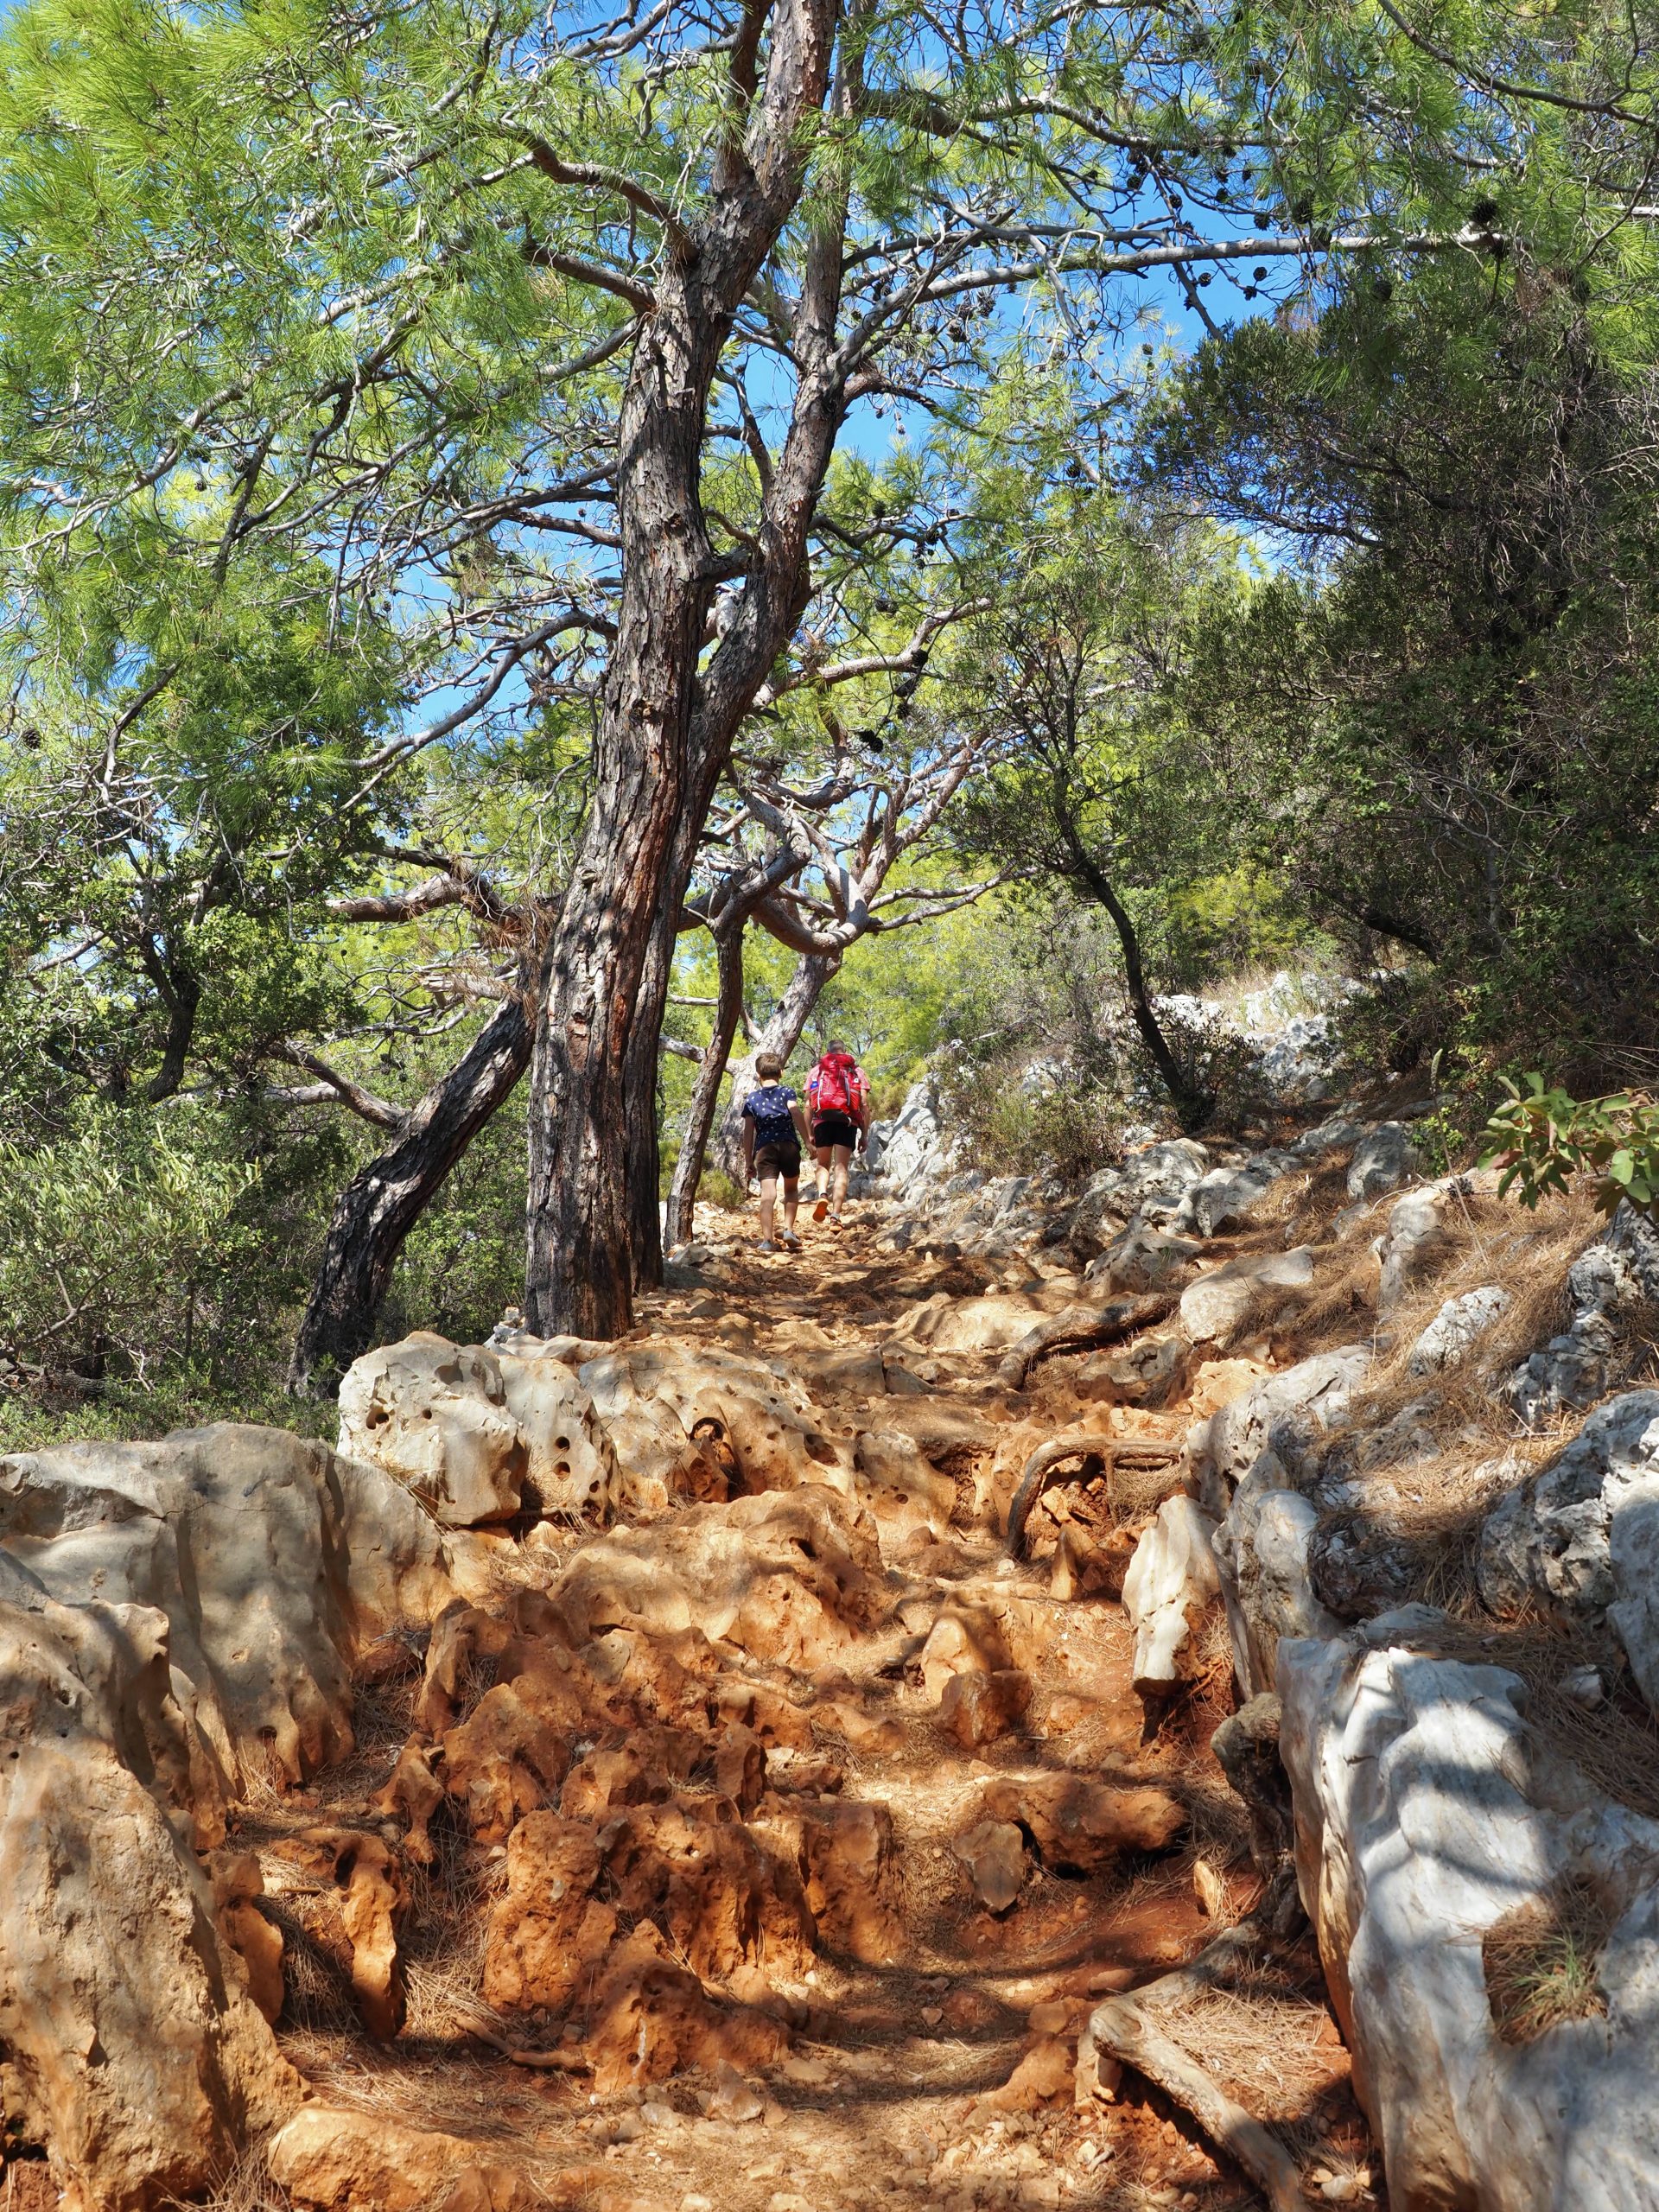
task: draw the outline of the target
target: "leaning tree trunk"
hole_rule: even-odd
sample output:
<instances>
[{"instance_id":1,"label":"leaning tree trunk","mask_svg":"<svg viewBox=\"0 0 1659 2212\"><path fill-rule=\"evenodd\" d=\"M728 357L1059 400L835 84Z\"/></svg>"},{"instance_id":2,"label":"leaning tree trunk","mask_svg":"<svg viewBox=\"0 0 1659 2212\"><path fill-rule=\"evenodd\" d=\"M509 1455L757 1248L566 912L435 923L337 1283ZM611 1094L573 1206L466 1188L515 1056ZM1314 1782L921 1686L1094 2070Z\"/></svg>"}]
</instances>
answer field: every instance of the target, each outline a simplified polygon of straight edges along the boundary
<instances>
[{"instance_id":1,"label":"leaning tree trunk","mask_svg":"<svg viewBox=\"0 0 1659 2212\"><path fill-rule=\"evenodd\" d=\"M840 950L802 954L780 1000L750 1049L734 1066L731 1094L716 1139L716 1163L734 1178L741 1163L741 1104L753 1082L755 1063L762 1055L773 1054L787 1064L823 990L838 971L844 956Z\"/></svg>"},{"instance_id":2,"label":"leaning tree trunk","mask_svg":"<svg viewBox=\"0 0 1659 2212\"><path fill-rule=\"evenodd\" d=\"M516 994L492 1017L460 1061L411 1109L390 1146L360 1169L336 1201L309 1299L294 1345L288 1376L288 1390L300 1396L332 1397L346 1367L371 1344L378 1313L404 1242L470 1141L513 1090L531 1060L533 1024L523 998Z\"/></svg>"},{"instance_id":3,"label":"leaning tree trunk","mask_svg":"<svg viewBox=\"0 0 1659 2212\"><path fill-rule=\"evenodd\" d=\"M1061 827L1071 853L1074 874L1106 911L1118 935L1131 1014L1146 1049L1168 1092L1181 1128L1189 1131L1202 1126L1214 1103L1211 1096L1195 1084L1178 1058L1157 1017L1147 986L1137 931L1109 875L1087 852L1070 824Z\"/></svg>"},{"instance_id":4,"label":"leaning tree trunk","mask_svg":"<svg viewBox=\"0 0 1659 2212\"><path fill-rule=\"evenodd\" d=\"M623 585L593 758L593 795L580 851L543 972L529 1118L526 1320L537 1332L615 1337L631 1320L636 1237L649 1243L629 1115L640 1112L645 1048L635 1027L651 1032L651 1090L668 965L652 960L653 928L664 932L689 881L691 851L738 727L791 632L808 594L807 531L846 407L846 369L834 342L844 256L844 225L819 220L808 244L793 331L798 382L787 436L764 494L760 530L741 568L713 555L700 502L703 438L712 384L738 308L799 201L816 117L829 90L837 0L779 0L771 10L764 83L715 156L709 194L694 229L670 241L634 346L618 419L616 489ZM709 664L698 666L716 582L744 575Z\"/></svg>"},{"instance_id":5,"label":"leaning tree trunk","mask_svg":"<svg viewBox=\"0 0 1659 2212\"><path fill-rule=\"evenodd\" d=\"M744 911L721 917L714 927L718 979L713 1030L695 1083L682 1149L677 1163L668 1202L668 1235L671 1245L689 1242L692 1234L694 1208L709 1135L714 1126L721 1089L742 1009Z\"/></svg>"}]
</instances>

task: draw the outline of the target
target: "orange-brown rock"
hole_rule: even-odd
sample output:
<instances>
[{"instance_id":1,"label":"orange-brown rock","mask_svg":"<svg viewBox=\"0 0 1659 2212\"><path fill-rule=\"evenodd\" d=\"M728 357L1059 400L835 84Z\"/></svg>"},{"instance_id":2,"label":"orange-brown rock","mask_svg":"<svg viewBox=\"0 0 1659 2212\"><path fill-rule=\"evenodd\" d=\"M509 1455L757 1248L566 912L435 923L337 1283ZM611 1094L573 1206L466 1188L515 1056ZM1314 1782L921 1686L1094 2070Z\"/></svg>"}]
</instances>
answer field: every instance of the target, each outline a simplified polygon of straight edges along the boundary
<instances>
[{"instance_id":1,"label":"orange-brown rock","mask_svg":"<svg viewBox=\"0 0 1659 2212\"><path fill-rule=\"evenodd\" d=\"M406 2009L404 1972L398 1948L398 1929L408 1904L408 1892L395 1854L378 1836L356 1836L341 1853L336 1865L336 1879L346 1884L340 1918L352 1949L351 1981L359 2012L371 2034L387 2041L401 2032Z\"/></svg>"},{"instance_id":2,"label":"orange-brown rock","mask_svg":"<svg viewBox=\"0 0 1659 2212\"><path fill-rule=\"evenodd\" d=\"M947 1682L940 1707L939 1725L966 1749L973 1750L1001 1738L1019 1724L1030 1706L1033 1687L1029 1677L1019 1669L1005 1669L988 1674L969 1672L954 1675Z\"/></svg>"},{"instance_id":3,"label":"orange-brown rock","mask_svg":"<svg viewBox=\"0 0 1659 2212\"><path fill-rule=\"evenodd\" d=\"M791 1859L769 1850L760 1836L741 1821L731 1800L681 1798L670 1804L633 1806L608 1821L598 1834L598 1850L610 1891L620 1911L635 1921L651 1920L667 1936L677 1955L705 1980L729 1980L749 1969L786 1979L798 1979L812 1962L816 1930L798 1869Z\"/></svg>"},{"instance_id":4,"label":"orange-brown rock","mask_svg":"<svg viewBox=\"0 0 1659 2212\"><path fill-rule=\"evenodd\" d=\"M442 1744L445 1788L449 1796L465 1807L468 1824L480 1841L503 1840L520 1815L555 1802L572 1762L572 1734L566 1722L566 1699L555 1699L550 1713L537 1677L525 1676L486 1690L466 1719L445 1732Z\"/></svg>"},{"instance_id":5,"label":"orange-brown rock","mask_svg":"<svg viewBox=\"0 0 1659 2212\"><path fill-rule=\"evenodd\" d=\"M242 1967L244 1983L250 1999L268 2022L276 2023L284 2001L283 1937L278 1926L260 1910L257 1902L264 1891L263 1876L257 1854L221 1849L211 1854L207 1862L219 1930Z\"/></svg>"},{"instance_id":6,"label":"orange-brown rock","mask_svg":"<svg viewBox=\"0 0 1659 2212\"><path fill-rule=\"evenodd\" d=\"M969 1672L988 1674L1008 1669L1013 1663L1007 1637L1000 1619L983 1607L955 1605L940 1612L929 1631L918 1661L925 1691L932 1701L942 1701L948 1683L956 1676Z\"/></svg>"},{"instance_id":7,"label":"orange-brown rock","mask_svg":"<svg viewBox=\"0 0 1659 2212\"><path fill-rule=\"evenodd\" d=\"M1101 1870L1125 1850L1156 1851L1167 1847L1185 1826L1186 1813L1179 1801L1159 1787L1117 1787L1077 1775L1054 1774L1039 1777L1001 1778L987 1785L980 1801L983 1818L1018 1823L1033 1837L1045 1866L1086 1874Z\"/></svg>"},{"instance_id":8,"label":"orange-brown rock","mask_svg":"<svg viewBox=\"0 0 1659 2212\"><path fill-rule=\"evenodd\" d=\"M769 2066L783 2057L788 2036L779 2022L762 2012L715 2003L693 1974L663 1955L661 1936L648 1925L614 1946L591 2003L583 2048L592 2064L594 2090L602 2096L665 2078L677 2070L701 2068L712 2072L721 2060L741 2069Z\"/></svg>"},{"instance_id":9,"label":"orange-brown rock","mask_svg":"<svg viewBox=\"0 0 1659 2212\"><path fill-rule=\"evenodd\" d=\"M438 2212L543 2212L552 2201L517 2168L480 2164L467 2166L455 2177L443 2198ZM575 2204L583 2200L579 2196L564 2197L562 2192L558 2202Z\"/></svg>"},{"instance_id":10,"label":"orange-brown rock","mask_svg":"<svg viewBox=\"0 0 1659 2212\"><path fill-rule=\"evenodd\" d=\"M891 1813L879 1803L769 1795L763 1808L765 1827L782 1848L793 1852L804 1879L806 1900L823 1941L868 1964L888 1964L901 1955L906 1939L899 1910L897 1849Z\"/></svg>"},{"instance_id":11,"label":"orange-brown rock","mask_svg":"<svg viewBox=\"0 0 1659 2212\"><path fill-rule=\"evenodd\" d=\"M477 2161L477 2147L453 2135L410 2128L379 2112L371 2114L315 2102L305 2106L271 2139L267 2153L270 2176L296 2202L320 2212L410 2212L442 2197L447 2186Z\"/></svg>"},{"instance_id":12,"label":"orange-brown rock","mask_svg":"<svg viewBox=\"0 0 1659 2212\"><path fill-rule=\"evenodd\" d=\"M792 1703L787 1696L769 1687L728 1678L716 1684L711 1702L715 1717L723 1723L740 1723L751 1728L767 1748L808 1749L813 1741L810 1713Z\"/></svg>"},{"instance_id":13,"label":"orange-brown rock","mask_svg":"<svg viewBox=\"0 0 1659 2212\"><path fill-rule=\"evenodd\" d=\"M491 1911L486 1935L483 1992L486 2002L502 2011L566 2011L590 1990L617 1929L615 1909L594 1898L601 1863L592 1826L541 1810L527 1815L513 1831L507 1847L507 1888Z\"/></svg>"},{"instance_id":14,"label":"orange-brown rock","mask_svg":"<svg viewBox=\"0 0 1659 2212\"><path fill-rule=\"evenodd\" d=\"M557 1585L557 1602L586 1637L621 1627L675 1636L696 1626L709 1637L731 1643L755 1656L807 1672L876 1624L887 1607L873 1527L830 1491L810 1485L781 1494L744 1497L727 1505L693 1505L668 1522L646 1529L620 1531L587 1544Z\"/></svg>"},{"instance_id":15,"label":"orange-brown rock","mask_svg":"<svg viewBox=\"0 0 1659 2212\"><path fill-rule=\"evenodd\" d=\"M283 2120L302 2093L214 1926L213 1889L162 1793L170 1776L185 1777L182 1718L169 1684L168 1624L161 1612L133 1605L58 1604L11 1559L0 1554L0 1710L6 1713L5 1758L0 1761L0 1888L6 1921L0 1948L0 2033L4 2038L7 2117L21 2139L48 2147L53 2177L86 2212L145 2212L173 2197L205 2195L256 2130Z\"/></svg>"},{"instance_id":16,"label":"orange-brown rock","mask_svg":"<svg viewBox=\"0 0 1659 2212\"><path fill-rule=\"evenodd\" d=\"M630 1745L594 1750L571 1769L560 1797L560 1810L566 1818L596 1822L612 1810L645 1803L654 1798L660 1800L671 1794L671 1783L652 1770Z\"/></svg>"},{"instance_id":17,"label":"orange-brown rock","mask_svg":"<svg viewBox=\"0 0 1659 2212\"><path fill-rule=\"evenodd\" d=\"M1032 2111L1044 2104L1071 2097L1076 2066L1075 2049L1058 2037L1044 2036L1021 2058L1007 2082L983 2101L1001 2110Z\"/></svg>"},{"instance_id":18,"label":"orange-brown rock","mask_svg":"<svg viewBox=\"0 0 1659 2212\"><path fill-rule=\"evenodd\" d=\"M967 1869L976 1897L989 1911L1004 1913L1017 1899L1030 1871L1022 1831L1013 1822L984 1819L955 1840L951 1849Z\"/></svg>"},{"instance_id":19,"label":"orange-brown rock","mask_svg":"<svg viewBox=\"0 0 1659 2212\"><path fill-rule=\"evenodd\" d=\"M416 1737L405 1743L389 1780L374 1802L374 1811L382 1817L391 1818L402 1814L409 1825L404 1848L410 1860L424 1866L431 1866L436 1856L429 1834L430 1821L445 1800L445 1788L434 1771L434 1762L440 1755L435 1747Z\"/></svg>"},{"instance_id":20,"label":"orange-brown rock","mask_svg":"<svg viewBox=\"0 0 1659 2212\"><path fill-rule=\"evenodd\" d=\"M904 1748L906 1739L904 1726L893 1714L869 1713L850 1698L832 1700L817 1708L817 1716L825 1727L843 1737L853 1750L868 1756L887 1758L897 1756Z\"/></svg>"},{"instance_id":21,"label":"orange-brown rock","mask_svg":"<svg viewBox=\"0 0 1659 2212\"><path fill-rule=\"evenodd\" d=\"M715 1777L717 1789L738 1805L739 1811L747 1815L755 1810L766 1791L767 1773L766 1751L755 1732L740 1722L731 1723L721 1736L715 1753Z\"/></svg>"},{"instance_id":22,"label":"orange-brown rock","mask_svg":"<svg viewBox=\"0 0 1659 2212\"><path fill-rule=\"evenodd\" d=\"M512 1641L512 1631L507 1621L460 1601L446 1608L434 1626L429 1645L422 1688L416 1708L417 1723L424 1733L435 1738L453 1725L482 1690L493 1683L499 1662Z\"/></svg>"}]
</instances>

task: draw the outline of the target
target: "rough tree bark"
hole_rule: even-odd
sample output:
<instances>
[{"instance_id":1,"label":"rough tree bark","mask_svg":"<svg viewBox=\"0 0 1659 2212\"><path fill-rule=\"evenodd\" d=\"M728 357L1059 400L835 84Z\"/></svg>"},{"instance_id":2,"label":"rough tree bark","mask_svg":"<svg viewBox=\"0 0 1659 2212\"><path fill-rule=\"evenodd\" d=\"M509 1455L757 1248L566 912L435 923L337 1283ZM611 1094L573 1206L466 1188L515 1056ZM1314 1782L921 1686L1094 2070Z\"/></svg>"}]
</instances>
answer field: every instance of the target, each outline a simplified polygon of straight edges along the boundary
<instances>
[{"instance_id":1,"label":"rough tree bark","mask_svg":"<svg viewBox=\"0 0 1659 2212\"><path fill-rule=\"evenodd\" d=\"M360 1169L336 1201L312 1290L291 1355L287 1387L295 1395L332 1396L345 1370L368 1347L396 1260L408 1235L474 1137L512 1090L529 1063L534 1027L521 991L507 1000L480 1032L466 1054L410 1109L391 1145Z\"/></svg>"},{"instance_id":2,"label":"rough tree bark","mask_svg":"<svg viewBox=\"0 0 1659 2212\"><path fill-rule=\"evenodd\" d=\"M696 836L740 722L797 621L806 596L806 531L849 397L833 346L843 251L841 226L827 219L810 251L797 319L798 385L789 432L764 504L760 531L721 645L700 677L697 664L715 585L734 569L715 558L699 501L702 438L711 385L736 309L799 199L809 125L829 91L836 0L788 0L772 14L766 78L747 142L721 150L704 215L668 254L631 363L619 419L617 483L623 582L594 755L592 804L575 868L545 959L531 1073L525 1308L531 1330L611 1338L629 1325L639 1242L649 1248L643 1138L629 1135L646 1077L639 1026L651 1033L652 1080L667 969L651 951L684 893Z\"/></svg>"}]
</instances>

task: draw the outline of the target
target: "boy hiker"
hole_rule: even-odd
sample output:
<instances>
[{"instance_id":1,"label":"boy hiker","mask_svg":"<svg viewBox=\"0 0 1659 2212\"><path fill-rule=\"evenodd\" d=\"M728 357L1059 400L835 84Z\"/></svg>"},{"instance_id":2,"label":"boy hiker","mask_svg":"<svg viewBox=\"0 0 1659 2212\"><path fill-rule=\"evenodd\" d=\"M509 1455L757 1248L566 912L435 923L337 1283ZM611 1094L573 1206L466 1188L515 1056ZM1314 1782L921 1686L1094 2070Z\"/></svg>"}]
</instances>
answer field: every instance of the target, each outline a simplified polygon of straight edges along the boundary
<instances>
[{"instance_id":1,"label":"boy hiker","mask_svg":"<svg viewBox=\"0 0 1659 2212\"><path fill-rule=\"evenodd\" d=\"M795 1226L798 1199L798 1179L806 1126L796 1092L782 1084L783 1062L769 1053L756 1059L756 1073L760 1086L751 1091L742 1107L742 1152L746 1187L752 1174L760 1178L760 1253L773 1253L779 1247L773 1241L774 1207L778 1180L783 1179L785 1225L781 1243L790 1249L800 1249Z\"/></svg>"},{"instance_id":2,"label":"boy hiker","mask_svg":"<svg viewBox=\"0 0 1659 2212\"><path fill-rule=\"evenodd\" d=\"M837 1228L841 1223L853 1149L867 1135L869 1116L868 1081L842 1041L833 1039L808 1079L807 1096L817 1164L817 1198L812 1216L816 1222L828 1217Z\"/></svg>"}]
</instances>

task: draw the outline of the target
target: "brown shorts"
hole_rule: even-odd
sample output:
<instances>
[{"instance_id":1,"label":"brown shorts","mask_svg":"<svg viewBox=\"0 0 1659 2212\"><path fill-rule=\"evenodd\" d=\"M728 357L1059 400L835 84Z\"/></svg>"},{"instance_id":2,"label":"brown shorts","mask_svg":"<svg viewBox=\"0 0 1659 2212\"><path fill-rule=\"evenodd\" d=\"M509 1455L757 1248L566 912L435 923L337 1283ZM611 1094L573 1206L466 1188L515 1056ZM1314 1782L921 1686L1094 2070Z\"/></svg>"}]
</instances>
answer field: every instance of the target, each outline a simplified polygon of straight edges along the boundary
<instances>
[{"instance_id":1,"label":"brown shorts","mask_svg":"<svg viewBox=\"0 0 1659 2212\"><path fill-rule=\"evenodd\" d=\"M792 1142L789 1144L765 1144L757 1149L753 1160L754 1172L760 1178L781 1177L786 1180L798 1179L801 1163L801 1153L798 1145Z\"/></svg>"}]
</instances>

